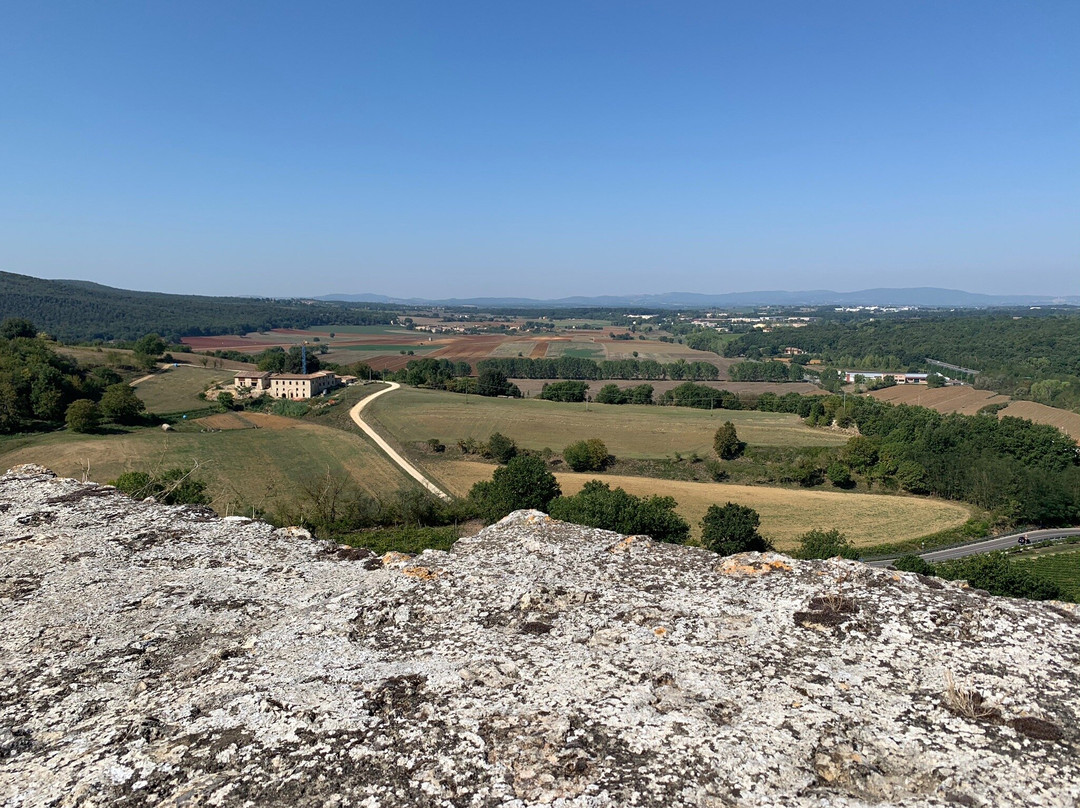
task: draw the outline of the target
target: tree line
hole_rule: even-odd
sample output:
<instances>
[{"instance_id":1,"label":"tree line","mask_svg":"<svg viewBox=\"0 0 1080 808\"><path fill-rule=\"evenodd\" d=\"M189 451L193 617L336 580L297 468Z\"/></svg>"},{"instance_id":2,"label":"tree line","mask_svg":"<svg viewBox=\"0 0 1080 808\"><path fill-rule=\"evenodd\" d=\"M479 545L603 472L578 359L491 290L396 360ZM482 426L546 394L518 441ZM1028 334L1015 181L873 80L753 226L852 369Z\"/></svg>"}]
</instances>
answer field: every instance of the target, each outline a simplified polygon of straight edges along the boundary
<instances>
[{"instance_id":1,"label":"tree line","mask_svg":"<svg viewBox=\"0 0 1080 808\"><path fill-rule=\"evenodd\" d=\"M563 356L556 358L531 359L521 357L484 359L477 363L478 371L487 368L497 369L509 378L587 380L618 379L665 380L715 380L719 378L719 370L716 365L704 361L687 362L681 359L673 363L663 363L647 359L595 360L578 357Z\"/></svg>"}]
</instances>

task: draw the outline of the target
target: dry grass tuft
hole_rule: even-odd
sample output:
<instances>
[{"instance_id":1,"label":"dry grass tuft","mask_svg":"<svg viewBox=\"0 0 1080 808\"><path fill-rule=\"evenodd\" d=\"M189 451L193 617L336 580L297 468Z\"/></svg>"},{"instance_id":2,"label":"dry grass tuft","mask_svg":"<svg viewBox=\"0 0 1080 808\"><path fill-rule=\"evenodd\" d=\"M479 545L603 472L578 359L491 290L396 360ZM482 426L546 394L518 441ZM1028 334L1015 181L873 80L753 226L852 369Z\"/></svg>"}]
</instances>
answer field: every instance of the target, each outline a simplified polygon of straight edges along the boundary
<instances>
[{"instance_id":1,"label":"dry grass tuft","mask_svg":"<svg viewBox=\"0 0 1080 808\"><path fill-rule=\"evenodd\" d=\"M979 692L973 688L962 686L956 683L951 671L946 671L944 677L946 687L944 697L946 707L950 712L970 720L998 723L1001 719L1000 710L989 704Z\"/></svg>"}]
</instances>

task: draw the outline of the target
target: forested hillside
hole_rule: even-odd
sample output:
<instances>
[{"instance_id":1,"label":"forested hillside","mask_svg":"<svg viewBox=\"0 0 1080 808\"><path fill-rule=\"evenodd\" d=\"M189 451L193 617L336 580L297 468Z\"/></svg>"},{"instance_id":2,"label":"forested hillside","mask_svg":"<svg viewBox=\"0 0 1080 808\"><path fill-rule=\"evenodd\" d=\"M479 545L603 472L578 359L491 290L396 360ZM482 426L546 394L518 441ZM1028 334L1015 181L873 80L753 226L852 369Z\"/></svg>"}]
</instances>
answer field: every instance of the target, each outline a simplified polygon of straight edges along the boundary
<instances>
[{"instance_id":1,"label":"forested hillside","mask_svg":"<svg viewBox=\"0 0 1080 808\"><path fill-rule=\"evenodd\" d=\"M324 303L296 300L255 299L167 294L122 290L87 282L46 280L0 271L0 321L12 316L31 319L37 327L63 341L135 339L153 331L174 342L182 337L246 332L276 328L299 328L329 324L352 325L384 324L392 321L394 314L369 304Z\"/></svg>"}]
</instances>

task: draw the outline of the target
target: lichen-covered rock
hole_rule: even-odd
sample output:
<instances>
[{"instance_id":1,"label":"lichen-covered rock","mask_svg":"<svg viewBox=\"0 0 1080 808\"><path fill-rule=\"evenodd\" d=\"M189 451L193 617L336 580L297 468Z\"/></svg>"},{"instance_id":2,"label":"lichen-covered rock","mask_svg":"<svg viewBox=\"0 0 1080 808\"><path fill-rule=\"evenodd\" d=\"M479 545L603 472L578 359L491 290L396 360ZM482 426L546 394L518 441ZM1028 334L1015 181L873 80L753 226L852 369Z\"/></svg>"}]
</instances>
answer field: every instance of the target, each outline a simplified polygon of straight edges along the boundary
<instances>
[{"instance_id":1,"label":"lichen-covered rock","mask_svg":"<svg viewBox=\"0 0 1080 808\"><path fill-rule=\"evenodd\" d=\"M848 561L798 562L775 554L728 557L553 521L537 512L519 512L445 553L379 557L252 521L216 518L203 510L132 501L111 487L77 483L31 465L0 476L0 801L5 806L382 806L1075 805L1080 796L1077 730L1080 704L1080 619L1070 607L1001 599L910 574L876 570Z\"/></svg>"}]
</instances>

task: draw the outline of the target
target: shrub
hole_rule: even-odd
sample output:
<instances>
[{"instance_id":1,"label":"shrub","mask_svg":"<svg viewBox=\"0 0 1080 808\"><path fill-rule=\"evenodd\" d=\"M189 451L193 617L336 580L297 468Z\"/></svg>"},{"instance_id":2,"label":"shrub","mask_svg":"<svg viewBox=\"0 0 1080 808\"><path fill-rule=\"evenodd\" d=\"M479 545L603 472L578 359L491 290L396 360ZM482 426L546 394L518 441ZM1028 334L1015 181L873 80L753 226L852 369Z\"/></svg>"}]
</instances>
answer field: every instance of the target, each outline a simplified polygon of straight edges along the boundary
<instances>
[{"instance_id":1,"label":"shrub","mask_svg":"<svg viewBox=\"0 0 1080 808\"><path fill-rule=\"evenodd\" d=\"M817 530L809 531L801 536L799 548L792 556L802 559L826 559L838 556L849 559L859 559L859 552L845 536L835 528L827 531Z\"/></svg>"},{"instance_id":2,"label":"shrub","mask_svg":"<svg viewBox=\"0 0 1080 808\"><path fill-rule=\"evenodd\" d=\"M826 475L831 483L836 487L841 488L850 488L854 485L854 481L848 468L840 462L833 462L826 468Z\"/></svg>"},{"instance_id":3,"label":"shrub","mask_svg":"<svg viewBox=\"0 0 1080 808\"><path fill-rule=\"evenodd\" d=\"M101 412L107 417L118 423L136 423L146 406L137 396L133 388L124 383L119 383L108 386L102 396L100 403Z\"/></svg>"},{"instance_id":4,"label":"shrub","mask_svg":"<svg viewBox=\"0 0 1080 808\"><path fill-rule=\"evenodd\" d=\"M1001 596L1024 598L1035 600L1062 599L1063 595L1061 588L1054 582L1029 571L1018 565L1011 563L1003 553L997 552L970 556L959 560L934 564L934 574L949 580L967 580L971 586Z\"/></svg>"},{"instance_id":5,"label":"shrub","mask_svg":"<svg viewBox=\"0 0 1080 808\"><path fill-rule=\"evenodd\" d=\"M608 451L606 446L600 439L595 438L584 441L580 441L566 447L563 452L563 459L573 471L601 471L608 463Z\"/></svg>"},{"instance_id":6,"label":"shrub","mask_svg":"<svg viewBox=\"0 0 1080 808\"><path fill-rule=\"evenodd\" d=\"M144 472L126 472L110 483L123 492L135 498L140 499L153 496L160 503L171 505L182 504L207 504L209 500L205 493L205 483L193 477L192 473L181 468L173 468L155 476Z\"/></svg>"},{"instance_id":7,"label":"shrub","mask_svg":"<svg viewBox=\"0 0 1080 808\"><path fill-rule=\"evenodd\" d=\"M513 457L505 466L496 469L491 480L478 482L470 490L469 497L482 517L489 521L496 521L517 509L534 509L546 511L553 499L560 495L561 491L555 477L547 469L543 459L530 455Z\"/></svg>"},{"instance_id":8,"label":"shrub","mask_svg":"<svg viewBox=\"0 0 1080 808\"><path fill-rule=\"evenodd\" d=\"M732 460L742 455L747 445L739 439L735 428L732 422L726 421L722 426L718 428L714 436L714 448L718 457L724 460Z\"/></svg>"},{"instance_id":9,"label":"shrub","mask_svg":"<svg viewBox=\"0 0 1080 808\"><path fill-rule=\"evenodd\" d=\"M538 398L548 400L566 402L581 402L585 401L588 384L581 381L561 381L553 383L545 384Z\"/></svg>"},{"instance_id":10,"label":"shrub","mask_svg":"<svg viewBox=\"0 0 1080 808\"><path fill-rule=\"evenodd\" d=\"M428 438L427 443L429 450L435 453L441 453L445 452L446 446L437 438Z\"/></svg>"},{"instance_id":11,"label":"shrub","mask_svg":"<svg viewBox=\"0 0 1080 808\"><path fill-rule=\"evenodd\" d=\"M918 573L924 575L934 575L934 569L932 565L917 555L907 555L897 558L891 563L896 570Z\"/></svg>"},{"instance_id":12,"label":"shrub","mask_svg":"<svg viewBox=\"0 0 1080 808\"><path fill-rule=\"evenodd\" d=\"M87 399L80 399L71 403L66 410L65 421L68 428L75 432L86 433L94 431L99 426L101 414L98 406L94 401Z\"/></svg>"},{"instance_id":13,"label":"shrub","mask_svg":"<svg viewBox=\"0 0 1080 808\"><path fill-rule=\"evenodd\" d=\"M760 516L754 509L729 502L723 506L711 505L702 520L702 542L706 548L722 555L729 555L742 552L755 551L761 552L772 549L771 544L759 534Z\"/></svg>"},{"instance_id":14,"label":"shrub","mask_svg":"<svg viewBox=\"0 0 1080 808\"><path fill-rule=\"evenodd\" d=\"M587 482L578 494L570 497L559 497L550 504L550 513L552 517L579 524L611 530L625 534L646 534L659 541L682 543L689 537L689 524L675 512L676 502L672 497L654 496L642 498L629 494L620 488L611 489L607 484L597 480Z\"/></svg>"},{"instance_id":15,"label":"shrub","mask_svg":"<svg viewBox=\"0 0 1080 808\"><path fill-rule=\"evenodd\" d=\"M486 445L487 454L501 464L506 464L517 455L518 451L517 447L514 441L498 432L491 434Z\"/></svg>"}]
</instances>

